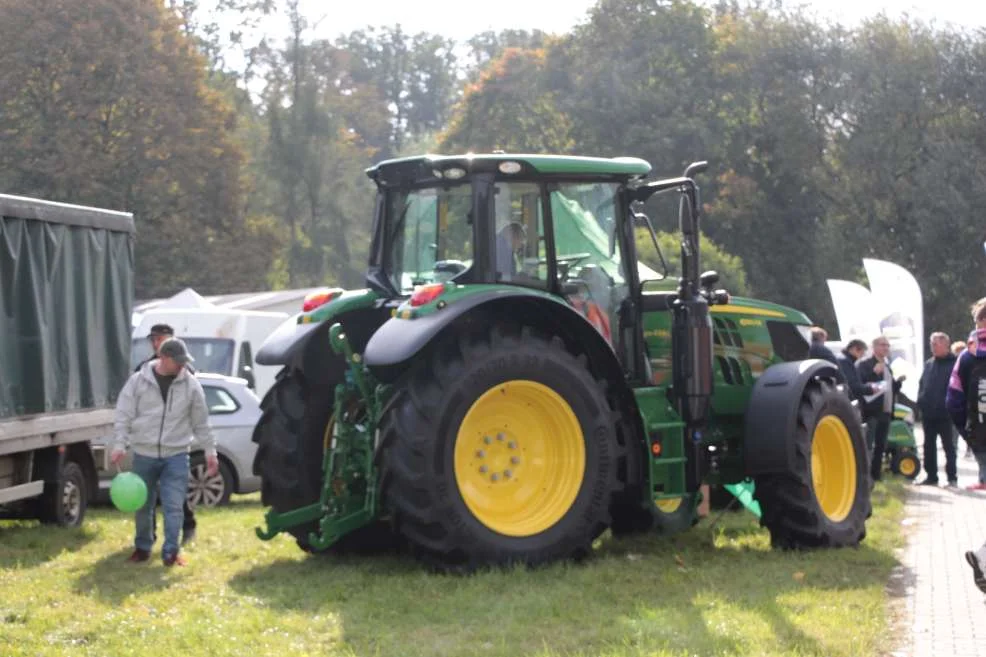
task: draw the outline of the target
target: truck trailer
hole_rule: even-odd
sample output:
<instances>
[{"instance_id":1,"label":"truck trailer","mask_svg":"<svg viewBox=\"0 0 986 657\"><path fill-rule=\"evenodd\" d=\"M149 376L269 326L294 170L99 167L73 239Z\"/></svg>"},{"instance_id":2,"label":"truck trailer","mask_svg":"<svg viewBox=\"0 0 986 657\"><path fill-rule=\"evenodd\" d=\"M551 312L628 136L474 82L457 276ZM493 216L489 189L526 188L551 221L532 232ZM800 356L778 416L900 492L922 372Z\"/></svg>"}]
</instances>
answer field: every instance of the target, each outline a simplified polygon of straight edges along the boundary
<instances>
[{"instance_id":1,"label":"truck trailer","mask_svg":"<svg viewBox=\"0 0 986 657\"><path fill-rule=\"evenodd\" d=\"M88 503L95 495L98 481L89 441L112 433L115 400L129 374L131 311L133 305L135 228L133 214L0 194L0 517L31 518L63 526L79 526L83 521Z\"/></svg>"}]
</instances>

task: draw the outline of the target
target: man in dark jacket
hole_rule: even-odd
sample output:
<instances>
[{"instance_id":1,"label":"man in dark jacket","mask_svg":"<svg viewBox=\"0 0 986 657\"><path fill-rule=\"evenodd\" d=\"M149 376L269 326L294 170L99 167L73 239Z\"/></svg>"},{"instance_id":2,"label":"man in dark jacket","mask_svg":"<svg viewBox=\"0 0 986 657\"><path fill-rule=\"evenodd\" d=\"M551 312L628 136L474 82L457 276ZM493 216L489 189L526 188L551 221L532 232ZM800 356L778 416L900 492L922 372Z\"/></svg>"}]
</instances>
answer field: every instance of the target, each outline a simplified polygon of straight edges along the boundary
<instances>
[{"instance_id":1,"label":"man in dark jacket","mask_svg":"<svg viewBox=\"0 0 986 657\"><path fill-rule=\"evenodd\" d=\"M872 341L873 356L858 361L856 365L860 380L863 384L872 384L876 394L871 393L872 399L863 403L863 416L867 426L867 439L871 452L870 470L873 481L880 481L885 449L896 396L905 377L895 380L888 359L890 344L887 338L880 336Z\"/></svg>"},{"instance_id":2,"label":"man in dark jacket","mask_svg":"<svg viewBox=\"0 0 986 657\"><path fill-rule=\"evenodd\" d=\"M946 474L949 487L957 486L957 466L953 424L946 405L946 396L950 377L957 358L951 353L949 336L941 332L934 332L930 337L931 358L926 361L920 381L917 403L921 411L924 437L924 467L927 475L921 485L938 485L937 440L940 435L946 457Z\"/></svg>"},{"instance_id":3,"label":"man in dark jacket","mask_svg":"<svg viewBox=\"0 0 986 657\"><path fill-rule=\"evenodd\" d=\"M826 360L834 364L838 364L836 356L825 344L829 334L821 327L815 326L810 329L811 337L811 341L809 349L809 358Z\"/></svg>"},{"instance_id":4,"label":"man in dark jacket","mask_svg":"<svg viewBox=\"0 0 986 657\"><path fill-rule=\"evenodd\" d=\"M860 406L864 404L864 396L873 393L872 385L861 383L855 364L866 353L866 344L862 340L852 339L836 357L839 368L845 380L851 399L859 402Z\"/></svg>"}]
</instances>

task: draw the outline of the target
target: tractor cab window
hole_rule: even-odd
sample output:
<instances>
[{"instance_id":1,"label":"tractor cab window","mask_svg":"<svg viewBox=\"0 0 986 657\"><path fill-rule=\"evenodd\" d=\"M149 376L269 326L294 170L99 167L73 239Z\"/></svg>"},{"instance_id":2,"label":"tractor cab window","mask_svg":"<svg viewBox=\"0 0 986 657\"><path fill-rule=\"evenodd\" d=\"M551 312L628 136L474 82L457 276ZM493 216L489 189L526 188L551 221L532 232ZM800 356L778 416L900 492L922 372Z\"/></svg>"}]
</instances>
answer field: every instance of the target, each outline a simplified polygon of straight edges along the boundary
<instances>
[{"instance_id":1,"label":"tractor cab window","mask_svg":"<svg viewBox=\"0 0 986 657\"><path fill-rule=\"evenodd\" d=\"M494 186L494 210L495 232L494 267L497 281L519 284L542 288L547 288L547 263L544 228L542 196L539 185L533 183L497 181Z\"/></svg>"},{"instance_id":2,"label":"tractor cab window","mask_svg":"<svg viewBox=\"0 0 986 657\"><path fill-rule=\"evenodd\" d=\"M612 341L620 305L629 293L616 233L619 208L619 184L604 182L564 183L553 186L550 198L559 285L572 305L586 316L607 340Z\"/></svg>"},{"instance_id":3,"label":"tractor cab window","mask_svg":"<svg viewBox=\"0 0 986 657\"><path fill-rule=\"evenodd\" d=\"M472 195L470 185L463 184L446 187L392 191L388 198L388 215L393 221L393 236L388 271L394 286L403 293L411 293L415 286L452 280L472 266L473 236L471 214Z\"/></svg>"}]
</instances>

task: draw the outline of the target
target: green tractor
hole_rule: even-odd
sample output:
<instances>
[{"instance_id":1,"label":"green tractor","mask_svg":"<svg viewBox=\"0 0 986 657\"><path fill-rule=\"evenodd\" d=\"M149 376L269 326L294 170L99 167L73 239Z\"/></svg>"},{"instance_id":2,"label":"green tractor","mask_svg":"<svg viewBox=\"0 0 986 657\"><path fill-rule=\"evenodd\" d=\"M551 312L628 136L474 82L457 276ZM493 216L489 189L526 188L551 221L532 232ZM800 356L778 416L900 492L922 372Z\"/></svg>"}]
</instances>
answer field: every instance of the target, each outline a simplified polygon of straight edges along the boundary
<instances>
[{"instance_id":1,"label":"green tractor","mask_svg":"<svg viewBox=\"0 0 986 657\"><path fill-rule=\"evenodd\" d=\"M256 531L264 541L288 531L305 551L378 548L392 539L438 570L462 572L510 563L539 564L586 555L602 532L678 531L693 524L702 484L729 486L751 481L774 547L850 546L862 541L870 508L870 486L862 427L831 363L807 359L809 318L796 310L719 291L715 272L698 273L700 194L694 179L706 163L691 164L682 177L647 181L651 166L641 159L497 154L411 157L382 162L366 171L378 188L366 290L326 289L306 300L303 312L277 330L257 353L257 363L283 366L254 432L266 527ZM681 275L675 280L637 261L637 238L657 243L652 222L639 209L658 193L678 195Z\"/></svg>"}]
</instances>

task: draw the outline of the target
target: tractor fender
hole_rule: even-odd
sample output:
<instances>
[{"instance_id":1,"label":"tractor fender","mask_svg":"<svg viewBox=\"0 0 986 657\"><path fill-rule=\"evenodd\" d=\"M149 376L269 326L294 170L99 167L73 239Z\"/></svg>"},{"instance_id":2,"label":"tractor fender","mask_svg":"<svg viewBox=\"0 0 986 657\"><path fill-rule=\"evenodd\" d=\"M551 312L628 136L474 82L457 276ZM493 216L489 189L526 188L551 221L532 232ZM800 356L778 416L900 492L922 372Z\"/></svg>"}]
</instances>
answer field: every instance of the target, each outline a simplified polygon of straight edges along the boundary
<instances>
[{"instance_id":1,"label":"tractor fender","mask_svg":"<svg viewBox=\"0 0 986 657\"><path fill-rule=\"evenodd\" d=\"M256 363L262 365L282 365L288 363L298 348L303 345L313 331L318 328L319 324L311 323L299 323L300 313L286 320L272 333L264 341L255 356Z\"/></svg>"},{"instance_id":2,"label":"tractor fender","mask_svg":"<svg viewBox=\"0 0 986 657\"><path fill-rule=\"evenodd\" d=\"M328 326L357 310L372 308L377 302L379 298L377 294L368 290L355 290L345 292L335 299L311 311L299 313L284 321L263 343L254 358L256 363L262 365L288 365L319 330L327 336Z\"/></svg>"},{"instance_id":3,"label":"tractor fender","mask_svg":"<svg viewBox=\"0 0 986 657\"><path fill-rule=\"evenodd\" d=\"M794 466L794 446L789 437L796 423L798 410L805 387L814 379L828 379L834 382L842 380L836 365L824 360L813 359L775 364L768 368L759 378L753 388L745 416L744 449L744 473L749 476L775 473L790 472Z\"/></svg>"},{"instance_id":4,"label":"tractor fender","mask_svg":"<svg viewBox=\"0 0 986 657\"><path fill-rule=\"evenodd\" d=\"M590 359L590 366L597 374L611 380L622 380L622 370L611 346L585 317L561 300L538 291L506 287L480 291L456 300L440 309L418 317L407 319L396 316L386 321L371 337L364 352L364 361L379 378L394 379L404 365L428 346L448 329L470 319L493 321L499 317L521 319L553 335L561 336L569 346L577 346Z\"/></svg>"}]
</instances>

